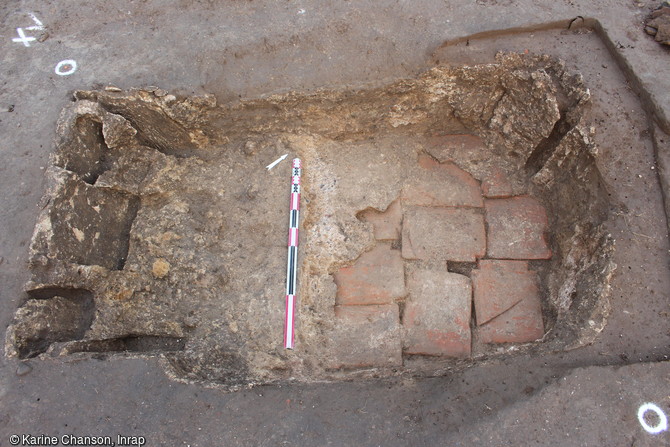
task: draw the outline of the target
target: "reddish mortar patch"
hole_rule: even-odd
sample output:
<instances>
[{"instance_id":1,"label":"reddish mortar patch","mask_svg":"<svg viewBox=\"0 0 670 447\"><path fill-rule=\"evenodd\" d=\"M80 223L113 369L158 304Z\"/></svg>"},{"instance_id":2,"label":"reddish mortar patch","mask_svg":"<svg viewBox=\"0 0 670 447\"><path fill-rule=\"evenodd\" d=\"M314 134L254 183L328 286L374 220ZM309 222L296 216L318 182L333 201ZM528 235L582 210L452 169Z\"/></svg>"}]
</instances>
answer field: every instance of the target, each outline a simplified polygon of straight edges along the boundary
<instances>
[{"instance_id":1,"label":"reddish mortar patch","mask_svg":"<svg viewBox=\"0 0 670 447\"><path fill-rule=\"evenodd\" d=\"M372 223L374 230L374 236L376 240L397 240L400 238L402 218L402 211L399 199L390 204L384 212L382 212L372 209L367 210L361 213L359 217L362 221Z\"/></svg>"}]
</instances>

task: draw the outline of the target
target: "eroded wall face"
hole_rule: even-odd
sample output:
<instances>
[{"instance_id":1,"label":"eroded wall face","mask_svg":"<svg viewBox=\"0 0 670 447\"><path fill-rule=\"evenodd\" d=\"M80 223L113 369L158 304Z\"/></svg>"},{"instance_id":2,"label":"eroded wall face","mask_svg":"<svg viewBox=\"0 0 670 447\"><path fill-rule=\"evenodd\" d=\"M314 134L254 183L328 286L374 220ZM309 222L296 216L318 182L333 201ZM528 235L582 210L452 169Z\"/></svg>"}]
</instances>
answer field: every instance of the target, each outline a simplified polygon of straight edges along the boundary
<instances>
[{"instance_id":1,"label":"eroded wall face","mask_svg":"<svg viewBox=\"0 0 670 447\"><path fill-rule=\"evenodd\" d=\"M592 157L595 149L581 117L590 97L580 79L549 58L501 54L496 64L432 69L420 77L374 88L286 94L221 106L210 96L179 99L158 89L77 92L75 103L62 112L43 214L37 223L31 247L32 280L25 286L31 298L19 309L7 335L7 353L21 357L97 352L163 356L167 370L177 378L234 386L294 379L303 381L412 373L432 374L448 365L467 364L492 355L511 355L511 351L570 348L591 341L606 323L611 243L599 226L607 218L607 195ZM302 158L304 169L296 350L284 351L282 343L290 165L285 162L268 172L263 167L285 153Z\"/></svg>"}]
</instances>

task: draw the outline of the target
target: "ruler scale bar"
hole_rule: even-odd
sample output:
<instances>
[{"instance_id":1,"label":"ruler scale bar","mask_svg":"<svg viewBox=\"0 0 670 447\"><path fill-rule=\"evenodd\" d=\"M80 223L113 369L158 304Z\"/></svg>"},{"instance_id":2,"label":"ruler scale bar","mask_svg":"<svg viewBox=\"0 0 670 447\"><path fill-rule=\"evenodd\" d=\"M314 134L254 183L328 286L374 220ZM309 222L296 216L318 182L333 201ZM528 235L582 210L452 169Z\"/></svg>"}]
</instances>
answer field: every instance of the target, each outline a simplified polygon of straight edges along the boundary
<instances>
[{"instance_id":1,"label":"ruler scale bar","mask_svg":"<svg viewBox=\"0 0 670 447\"><path fill-rule=\"evenodd\" d=\"M292 163L290 209L288 243L287 275L286 282L286 300L284 336L284 348L289 349L294 349L294 328L295 306L297 291L297 270L299 223L299 218L301 178L302 165L300 158L295 158Z\"/></svg>"},{"instance_id":2,"label":"ruler scale bar","mask_svg":"<svg viewBox=\"0 0 670 447\"><path fill-rule=\"evenodd\" d=\"M284 341L286 349L293 349L293 340L294 336L293 333L294 321L293 323L294 315L294 309L295 297L292 295L286 295L286 307L287 311L285 321L285 332ZM288 311L290 308L291 312Z\"/></svg>"},{"instance_id":3,"label":"ruler scale bar","mask_svg":"<svg viewBox=\"0 0 670 447\"><path fill-rule=\"evenodd\" d=\"M289 271L288 280L288 284L287 295L295 295L294 291L295 277L295 260L296 262L295 252L297 247L294 246L289 248L288 267Z\"/></svg>"}]
</instances>

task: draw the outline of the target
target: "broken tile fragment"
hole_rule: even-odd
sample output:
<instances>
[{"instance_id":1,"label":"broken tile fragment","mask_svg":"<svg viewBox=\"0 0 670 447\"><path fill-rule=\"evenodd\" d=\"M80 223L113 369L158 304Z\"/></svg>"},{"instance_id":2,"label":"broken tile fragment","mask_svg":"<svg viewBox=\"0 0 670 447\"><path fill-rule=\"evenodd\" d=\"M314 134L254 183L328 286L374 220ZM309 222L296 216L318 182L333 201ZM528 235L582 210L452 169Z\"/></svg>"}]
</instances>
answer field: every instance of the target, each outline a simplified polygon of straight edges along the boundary
<instances>
[{"instance_id":1,"label":"broken tile fragment","mask_svg":"<svg viewBox=\"0 0 670 447\"><path fill-rule=\"evenodd\" d=\"M445 271L416 268L412 270L408 276L408 286L409 294L405 307L403 321L405 332L404 346L407 354L417 354L456 357L466 357L470 355L471 349L470 317L471 313L471 299L472 293L470 279L465 276Z\"/></svg>"},{"instance_id":2,"label":"broken tile fragment","mask_svg":"<svg viewBox=\"0 0 670 447\"><path fill-rule=\"evenodd\" d=\"M544 235L548 230L548 219L544 207L534 198L527 196L520 196L503 199L487 199L485 202L488 231L487 250L488 257L498 259L550 259L552 255Z\"/></svg>"},{"instance_id":3,"label":"broken tile fragment","mask_svg":"<svg viewBox=\"0 0 670 447\"><path fill-rule=\"evenodd\" d=\"M524 261L496 260L482 260L479 264L479 269L473 270L471 275L473 288L476 320L478 328L479 340L484 343L530 342L542 337L544 332L537 273L528 270L528 264Z\"/></svg>"},{"instance_id":4,"label":"broken tile fragment","mask_svg":"<svg viewBox=\"0 0 670 447\"><path fill-rule=\"evenodd\" d=\"M419 169L416 177L409 179L407 184L403 187L401 198L404 205L427 206L443 206L447 207L456 206L483 207L479 182L468 173L451 162L440 163L426 154L419 156Z\"/></svg>"},{"instance_id":5,"label":"broken tile fragment","mask_svg":"<svg viewBox=\"0 0 670 447\"><path fill-rule=\"evenodd\" d=\"M359 216L361 221L372 223L374 231L374 236L376 240L398 240L400 237L402 218L402 211L399 199L390 204L386 210L382 212L372 209L364 210Z\"/></svg>"},{"instance_id":6,"label":"broken tile fragment","mask_svg":"<svg viewBox=\"0 0 670 447\"><path fill-rule=\"evenodd\" d=\"M329 338L331 345L330 350L332 359L330 363L330 368L386 367L402 365L402 350L400 334L399 313L398 304L356 306L335 306L335 312L336 320L334 329Z\"/></svg>"},{"instance_id":7,"label":"broken tile fragment","mask_svg":"<svg viewBox=\"0 0 670 447\"><path fill-rule=\"evenodd\" d=\"M353 265L342 268L334 274L334 279L337 286L336 305L364 305L393 303L395 299L405 296L404 267L399 250L393 250L389 245L381 243L376 245L372 250L362 254Z\"/></svg>"},{"instance_id":8,"label":"broken tile fragment","mask_svg":"<svg viewBox=\"0 0 670 447\"><path fill-rule=\"evenodd\" d=\"M511 196L513 193L512 185L503 171L496 167L482 182L482 191L484 196L488 198L498 198Z\"/></svg>"},{"instance_id":9,"label":"broken tile fragment","mask_svg":"<svg viewBox=\"0 0 670 447\"><path fill-rule=\"evenodd\" d=\"M448 208L406 207L404 216L402 234L402 258L410 259L473 262L484 255L486 251L486 239L484 217L479 210L468 208Z\"/></svg>"}]
</instances>

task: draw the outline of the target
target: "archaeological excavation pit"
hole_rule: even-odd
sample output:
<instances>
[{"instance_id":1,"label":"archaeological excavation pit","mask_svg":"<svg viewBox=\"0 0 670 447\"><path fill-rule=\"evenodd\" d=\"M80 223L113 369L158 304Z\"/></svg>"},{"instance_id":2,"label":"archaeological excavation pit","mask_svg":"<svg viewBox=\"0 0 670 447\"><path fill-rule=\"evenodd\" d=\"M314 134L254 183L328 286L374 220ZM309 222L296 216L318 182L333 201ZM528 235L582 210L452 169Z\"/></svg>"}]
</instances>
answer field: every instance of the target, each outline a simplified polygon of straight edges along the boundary
<instances>
[{"instance_id":1,"label":"archaeological excavation pit","mask_svg":"<svg viewBox=\"0 0 670 447\"><path fill-rule=\"evenodd\" d=\"M19 308L6 336L8 354L20 357L140 355L160 357L171 377L228 387L293 380L313 381L401 375L432 375L501 356L572 349L593 341L607 319L612 241L602 229L608 210L607 194L594 160L593 127L583 118L590 94L579 76L551 57L500 53L494 64L434 68L417 77L382 86L285 94L219 105L212 96L176 97L160 89L78 91L59 121L55 154L47 171L48 187L31 245L29 299ZM286 160L268 172L264 166L286 153L303 160L296 350L283 350L284 299L290 165Z\"/></svg>"}]
</instances>

